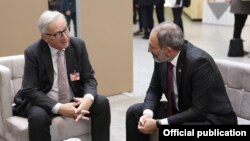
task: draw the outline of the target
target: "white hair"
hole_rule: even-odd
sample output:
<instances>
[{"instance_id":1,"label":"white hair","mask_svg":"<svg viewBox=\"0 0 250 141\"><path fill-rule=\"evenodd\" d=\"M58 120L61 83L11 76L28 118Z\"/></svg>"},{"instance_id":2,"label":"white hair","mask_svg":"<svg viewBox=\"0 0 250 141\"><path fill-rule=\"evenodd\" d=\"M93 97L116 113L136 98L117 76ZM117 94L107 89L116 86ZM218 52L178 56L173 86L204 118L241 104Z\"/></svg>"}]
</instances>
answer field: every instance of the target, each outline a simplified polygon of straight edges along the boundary
<instances>
[{"instance_id":1,"label":"white hair","mask_svg":"<svg viewBox=\"0 0 250 141\"><path fill-rule=\"evenodd\" d=\"M41 33L45 33L47 32L47 28L49 25L50 24L57 20L58 18L63 17L66 23L66 21L65 16L61 13L57 11L53 11L47 10L46 11L42 13L38 21L38 26L39 30Z\"/></svg>"}]
</instances>

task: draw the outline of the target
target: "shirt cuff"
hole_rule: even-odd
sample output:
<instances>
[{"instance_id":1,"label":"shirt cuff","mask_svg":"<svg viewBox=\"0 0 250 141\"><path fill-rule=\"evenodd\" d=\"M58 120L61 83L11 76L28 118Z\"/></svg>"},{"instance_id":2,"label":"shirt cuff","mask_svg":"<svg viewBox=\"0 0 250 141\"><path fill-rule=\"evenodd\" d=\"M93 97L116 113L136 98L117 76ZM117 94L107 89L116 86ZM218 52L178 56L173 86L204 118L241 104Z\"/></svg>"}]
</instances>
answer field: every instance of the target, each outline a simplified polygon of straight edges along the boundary
<instances>
[{"instance_id":1,"label":"shirt cuff","mask_svg":"<svg viewBox=\"0 0 250 141\"><path fill-rule=\"evenodd\" d=\"M143 111L143 115L146 114L151 116L151 118L153 118L153 114L154 115L152 110L148 109L146 109Z\"/></svg>"},{"instance_id":2,"label":"shirt cuff","mask_svg":"<svg viewBox=\"0 0 250 141\"><path fill-rule=\"evenodd\" d=\"M94 96L92 94L88 93L84 95L84 97L88 97L94 101Z\"/></svg>"},{"instance_id":3,"label":"shirt cuff","mask_svg":"<svg viewBox=\"0 0 250 141\"><path fill-rule=\"evenodd\" d=\"M52 113L57 114L58 114L59 109L62 104L61 103L57 103L52 109Z\"/></svg>"},{"instance_id":4,"label":"shirt cuff","mask_svg":"<svg viewBox=\"0 0 250 141\"><path fill-rule=\"evenodd\" d=\"M168 120L169 119L165 118L160 120L161 125L169 125Z\"/></svg>"}]
</instances>

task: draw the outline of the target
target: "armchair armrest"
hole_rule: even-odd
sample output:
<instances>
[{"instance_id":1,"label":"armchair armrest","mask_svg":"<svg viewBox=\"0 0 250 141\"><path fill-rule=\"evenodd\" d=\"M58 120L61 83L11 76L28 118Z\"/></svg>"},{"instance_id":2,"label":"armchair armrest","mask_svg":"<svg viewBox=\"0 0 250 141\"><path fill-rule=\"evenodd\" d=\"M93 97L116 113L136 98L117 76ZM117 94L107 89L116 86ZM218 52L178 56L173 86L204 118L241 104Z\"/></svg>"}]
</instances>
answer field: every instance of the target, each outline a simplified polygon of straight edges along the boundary
<instances>
[{"instance_id":1,"label":"armchair armrest","mask_svg":"<svg viewBox=\"0 0 250 141\"><path fill-rule=\"evenodd\" d=\"M0 65L0 112L1 110L0 115L0 135L2 138L5 134L4 133L5 129L4 131L6 120L8 117L12 116L12 107L11 90L11 74L9 68L6 67L2 65Z\"/></svg>"}]
</instances>

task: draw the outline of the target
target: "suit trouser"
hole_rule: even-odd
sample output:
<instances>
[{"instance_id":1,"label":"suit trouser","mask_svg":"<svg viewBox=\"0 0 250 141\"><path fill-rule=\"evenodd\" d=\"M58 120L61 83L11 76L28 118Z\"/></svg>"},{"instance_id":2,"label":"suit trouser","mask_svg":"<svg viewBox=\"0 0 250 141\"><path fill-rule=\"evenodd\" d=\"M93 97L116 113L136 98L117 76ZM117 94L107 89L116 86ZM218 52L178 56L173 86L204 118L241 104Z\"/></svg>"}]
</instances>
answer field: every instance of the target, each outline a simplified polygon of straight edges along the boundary
<instances>
[{"instance_id":1,"label":"suit trouser","mask_svg":"<svg viewBox=\"0 0 250 141\"><path fill-rule=\"evenodd\" d=\"M183 7L180 7L176 8L172 8L173 17L174 21L173 22L179 26L183 32L184 34L184 31L182 19L182 15Z\"/></svg>"},{"instance_id":2,"label":"suit trouser","mask_svg":"<svg viewBox=\"0 0 250 141\"><path fill-rule=\"evenodd\" d=\"M141 15L140 15L142 19L142 24L144 31L144 35L145 37L149 37L149 35L154 25L153 14L153 5L151 6L142 6L140 7L141 13Z\"/></svg>"},{"instance_id":3,"label":"suit trouser","mask_svg":"<svg viewBox=\"0 0 250 141\"><path fill-rule=\"evenodd\" d=\"M138 13L138 1L137 0L133 0L133 24L136 24L137 23Z\"/></svg>"},{"instance_id":4,"label":"suit trouser","mask_svg":"<svg viewBox=\"0 0 250 141\"><path fill-rule=\"evenodd\" d=\"M76 38L78 33L76 32L78 32L77 29L77 21L76 17L77 19L76 14L74 11L73 14L72 12L70 16L66 15L65 15L67 23L67 26L70 26L70 23L71 19L72 19L74 27L74 34Z\"/></svg>"},{"instance_id":5,"label":"suit trouser","mask_svg":"<svg viewBox=\"0 0 250 141\"><path fill-rule=\"evenodd\" d=\"M143 31L142 19L142 15L141 8L139 6L137 9L139 22L139 31Z\"/></svg>"},{"instance_id":6,"label":"suit trouser","mask_svg":"<svg viewBox=\"0 0 250 141\"><path fill-rule=\"evenodd\" d=\"M110 107L108 99L106 97L99 95L97 95L95 99L93 104L90 109L91 125L91 133L92 141L109 141L110 139ZM51 141L50 128L51 123L52 119L55 115L47 112L47 111L42 108L38 106L29 104L26 109L27 116L29 124L29 140L32 141Z\"/></svg>"},{"instance_id":7,"label":"suit trouser","mask_svg":"<svg viewBox=\"0 0 250 141\"><path fill-rule=\"evenodd\" d=\"M164 3L158 3L160 4L156 4L155 11L156 9L156 14L158 22L159 23L161 23L165 21L165 17L164 14L165 16L164 11Z\"/></svg>"},{"instance_id":8,"label":"suit trouser","mask_svg":"<svg viewBox=\"0 0 250 141\"><path fill-rule=\"evenodd\" d=\"M244 26L248 16L248 14L234 14L235 19L234 28L233 38L237 39L241 39L241 36L242 30Z\"/></svg>"},{"instance_id":9,"label":"suit trouser","mask_svg":"<svg viewBox=\"0 0 250 141\"><path fill-rule=\"evenodd\" d=\"M142 116L143 112L143 103L138 103L140 104L135 104L128 108L126 115L126 141L149 141L150 137L150 135L149 134L145 134L141 133L138 129L138 122L140 117ZM167 113L167 103L162 101L156 109L154 113L154 119L158 119L165 118Z\"/></svg>"},{"instance_id":10,"label":"suit trouser","mask_svg":"<svg viewBox=\"0 0 250 141\"><path fill-rule=\"evenodd\" d=\"M150 137L150 135L141 133L138 129L138 123L139 119L143 114L143 103L138 103L140 104L135 104L128 108L126 115L126 141L149 141ZM162 119L167 117L167 102L163 101L161 101L154 111L154 119ZM182 123L182 125L209 125L213 124L208 121L198 121L196 122L192 122ZM178 113L177 112L174 108L174 113ZM231 118L228 120L231 121Z\"/></svg>"}]
</instances>

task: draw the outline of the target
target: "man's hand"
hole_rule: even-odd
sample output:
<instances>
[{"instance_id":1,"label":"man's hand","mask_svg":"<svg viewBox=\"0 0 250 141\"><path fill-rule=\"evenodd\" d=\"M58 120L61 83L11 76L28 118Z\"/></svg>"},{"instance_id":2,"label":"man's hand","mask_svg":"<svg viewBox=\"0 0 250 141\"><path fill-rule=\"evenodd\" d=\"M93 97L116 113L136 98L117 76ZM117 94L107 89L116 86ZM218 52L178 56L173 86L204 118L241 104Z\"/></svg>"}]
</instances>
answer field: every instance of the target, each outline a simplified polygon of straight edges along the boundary
<instances>
[{"instance_id":1,"label":"man's hand","mask_svg":"<svg viewBox=\"0 0 250 141\"><path fill-rule=\"evenodd\" d=\"M77 109L74 107L77 106L76 103L72 102L70 103L62 104L59 108L58 114L59 114L66 117L75 118L77 117L77 114L75 112Z\"/></svg>"},{"instance_id":2,"label":"man's hand","mask_svg":"<svg viewBox=\"0 0 250 141\"><path fill-rule=\"evenodd\" d=\"M152 119L152 117L150 115L146 114L144 114L144 115L140 117L138 124L138 130L143 133L146 134L150 134L154 132L157 128L156 124L156 120Z\"/></svg>"},{"instance_id":3,"label":"man's hand","mask_svg":"<svg viewBox=\"0 0 250 141\"><path fill-rule=\"evenodd\" d=\"M152 118L150 115L146 114L145 114L141 116L138 123L138 128L140 124L140 126L144 126L146 118L147 119L148 118Z\"/></svg>"},{"instance_id":4,"label":"man's hand","mask_svg":"<svg viewBox=\"0 0 250 141\"><path fill-rule=\"evenodd\" d=\"M89 118L85 116L85 114L89 114L89 109L91 106L93 102L93 100L92 99L88 97L83 97L85 98L73 98L73 99L77 105L78 105L80 106L76 109L75 114L76 112L77 116L75 119L76 123L79 119L81 119L89 120Z\"/></svg>"}]
</instances>

